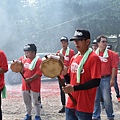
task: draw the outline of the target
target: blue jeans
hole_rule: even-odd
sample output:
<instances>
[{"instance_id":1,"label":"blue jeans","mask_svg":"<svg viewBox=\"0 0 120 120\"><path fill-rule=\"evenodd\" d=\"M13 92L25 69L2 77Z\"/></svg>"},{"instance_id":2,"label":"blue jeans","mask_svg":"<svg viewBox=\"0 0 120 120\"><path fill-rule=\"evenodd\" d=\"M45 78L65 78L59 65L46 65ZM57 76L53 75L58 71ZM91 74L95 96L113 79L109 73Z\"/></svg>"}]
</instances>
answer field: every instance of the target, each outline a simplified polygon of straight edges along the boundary
<instances>
[{"instance_id":1,"label":"blue jeans","mask_svg":"<svg viewBox=\"0 0 120 120\"><path fill-rule=\"evenodd\" d=\"M66 108L66 120L92 120L92 113L88 113L77 111L74 109L72 109Z\"/></svg>"},{"instance_id":2,"label":"blue jeans","mask_svg":"<svg viewBox=\"0 0 120 120\"><path fill-rule=\"evenodd\" d=\"M112 101L111 92L110 81L111 77L105 77L107 78L102 78L99 86L97 89L96 97L94 107L93 117L92 115L93 118L98 120L99 117L99 120L100 120L101 109L100 105L101 97L101 94L104 102L105 108L105 109L107 116L108 119L110 119L114 118L113 110L113 106Z\"/></svg>"},{"instance_id":3,"label":"blue jeans","mask_svg":"<svg viewBox=\"0 0 120 120\"><path fill-rule=\"evenodd\" d=\"M120 97L118 84L117 81L117 76L115 76L115 80L114 87L116 94L117 99L119 97Z\"/></svg>"}]
</instances>

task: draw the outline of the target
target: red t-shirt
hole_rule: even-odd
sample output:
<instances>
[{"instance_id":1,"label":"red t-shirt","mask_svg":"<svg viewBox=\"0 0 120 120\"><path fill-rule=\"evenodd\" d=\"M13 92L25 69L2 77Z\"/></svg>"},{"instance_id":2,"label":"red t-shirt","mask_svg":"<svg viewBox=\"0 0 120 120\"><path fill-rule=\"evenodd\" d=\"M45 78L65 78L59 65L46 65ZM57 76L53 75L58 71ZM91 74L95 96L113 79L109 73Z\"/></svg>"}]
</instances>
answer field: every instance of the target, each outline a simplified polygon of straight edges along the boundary
<instances>
[{"instance_id":1,"label":"red t-shirt","mask_svg":"<svg viewBox=\"0 0 120 120\"><path fill-rule=\"evenodd\" d=\"M101 66L102 64L101 69L101 76L107 75L111 75L112 73L112 68L117 68L116 60L115 53L113 51L109 50L108 51L108 55L109 57L108 58L104 58L103 56L103 52L100 52L99 55L100 58L102 63Z\"/></svg>"},{"instance_id":2,"label":"red t-shirt","mask_svg":"<svg viewBox=\"0 0 120 120\"><path fill-rule=\"evenodd\" d=\"M2 50L0 50L0 68L6 70L8 70L8 65L6 56ZM4 87L5 83L4 78L4 73L2 74L0 74L0 90Z\"/></svg>"},{"instance_id":3,"label":"red t-shirt","mask_svg":"<svg viewBox=\"0 0 120 120\"><path fill-rule=\"evenodd\" d=\"M35 74L37 74L41 76L39 77L38 78L33 80L30 82L29 81L29 85L27 84L26 83L22 77L22 90L31 90L35 92L40 92L41 86L41 79L42 73L40 69L40 67L42 60L39 58L36 63L35 68L33 70L29 70L29 65L31 64L32 60L28 58L21 57L20 59L22 62L24 66L23 70L23 74L25 78L28 78L34 75Z\"/></svg>"},{"instance_id":4,"label":"red t-shirt","mask_svg":"<svg viewBox=\"0 0 120 120\"><path fill-rule=\"evenodd\" d=\"M66 51L63 51L62 54L64 57L64 65L67 67L69 67L70 62L71 58L75 55L74 50L70 49L69 53L70 54L66 56L65 53L66 55ZM61 78L64 79L63 75L60 75ZM56 52L59 53L61 51Z\"/></svg>"},{"instance_id":5,"label":"red t-shirt","mask_svg":"<svg viewBox=\"0 0 120 120\"><path fill-rule=\"evenodd\" d=\"M75 55L74 50L70 49L69 54L70 55L65 55L66 53L66 51L62 51L62 55L64 56L64 64L67 68L68 67L70 62L71 58ZM56 52L59 53L61 51Z\"/></svg>"},{"instance_id":6,"label":"red t-shirt","mask_svg":"<svg viewBox=\"0 0 120 120\"><path fill-rule=\"evenodd\" d=\"M80 79L80 83L75 82L77 81L77 72L78 66L83 56L80 56L80 55L75 58L74 57L71 59L70 66L70 70L69 68L68 72L70 75L70 84L74 85L83 84L91 80L92 79L97 78L101 78L101 62L98 56L93 52L89 55L89 56L83 67L83 69L81 73ZM73 97L76 101L77 102L77 106L74 105L74 104L68 96L68 101L66 107L68 108L75 109L79 111L84 112L92 113L94 108L94 103L96 92L96 88L91 88L93 89L86 90L82 90L76 91L71 93Z\"/></svg>"}]
</instances>

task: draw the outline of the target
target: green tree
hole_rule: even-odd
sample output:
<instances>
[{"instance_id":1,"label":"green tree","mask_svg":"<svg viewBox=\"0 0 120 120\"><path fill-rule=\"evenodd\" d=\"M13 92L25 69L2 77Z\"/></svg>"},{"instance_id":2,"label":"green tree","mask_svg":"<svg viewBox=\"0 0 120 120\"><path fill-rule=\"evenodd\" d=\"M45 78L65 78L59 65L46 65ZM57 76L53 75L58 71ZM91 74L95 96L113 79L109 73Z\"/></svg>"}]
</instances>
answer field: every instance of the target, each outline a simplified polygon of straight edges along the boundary
<instances>
[{"instance_id":1,"label":"green tree","mask_svg":"<svg viewBox=\"0 0 120 120\"><path fill-rule=\"evenodd\" d=\"M0 25L0 37L1 35L0 43L1 41L0 47L5 51L7 55L9 60L15 59L22 55L23 53L23 46L28 43L33 43L37 44L38 52L55 52L59 49L61 48L60 43L59 44L60 39L63 35L68 37L68 39L72 37L76 28L82 28L89 29L91 33L92 37L92 40L96 38L99 34L111 35L111 34L119 36L120 30L119 31L120 11L120 1L118 0L92 0L88 1L84 0L63 0L65 1L59 0L48 0L50 1L44 0L3 0L5 1L0 1L0 12L1 16ZM70 45L74 50L75 48L71 42ZM116 49L119 50L119 48L117 45Z\"/></svg>"}]
</instances>

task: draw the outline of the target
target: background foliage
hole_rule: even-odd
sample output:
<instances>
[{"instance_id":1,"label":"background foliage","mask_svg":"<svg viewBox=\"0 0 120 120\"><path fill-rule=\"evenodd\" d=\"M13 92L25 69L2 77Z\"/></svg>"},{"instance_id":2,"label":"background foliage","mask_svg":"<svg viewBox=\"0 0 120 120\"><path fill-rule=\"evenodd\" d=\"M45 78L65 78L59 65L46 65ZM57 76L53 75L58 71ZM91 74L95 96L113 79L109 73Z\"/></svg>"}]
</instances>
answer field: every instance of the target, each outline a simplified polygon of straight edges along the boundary
<instances>
[{"instance_id":1,"label":"background foliage","mask_svg":"<svg viewBox=\"0 0 120 120\"><path fill-rule=\"evenodd\" d=\"M68 38L72 37L76 28L83 28L88 29L91 33L91 40L95 39L98 35L103 34L108 35L106 36L112 35L116 35L117 37L117 42L114 40L110 41L115 44L115 50L119 52L119 43L120 23L119 25L120 19L120 1L118 0L89 0L91 1L85 0L63 0L28 0L3 0L5 1L0 1L0 13L1 17L0 22L0 49L4 50L8 58L8 60L12 60L18 58L22 55L24 54L23 51L23 46L28 43L35 43L38 49L38 52L55 52L59 49L61 48L60 43L60 39L63 35L68 37ZM70 46L74 49L75 49L73 43L70 43Z\"/></svg>"}]
</instances>

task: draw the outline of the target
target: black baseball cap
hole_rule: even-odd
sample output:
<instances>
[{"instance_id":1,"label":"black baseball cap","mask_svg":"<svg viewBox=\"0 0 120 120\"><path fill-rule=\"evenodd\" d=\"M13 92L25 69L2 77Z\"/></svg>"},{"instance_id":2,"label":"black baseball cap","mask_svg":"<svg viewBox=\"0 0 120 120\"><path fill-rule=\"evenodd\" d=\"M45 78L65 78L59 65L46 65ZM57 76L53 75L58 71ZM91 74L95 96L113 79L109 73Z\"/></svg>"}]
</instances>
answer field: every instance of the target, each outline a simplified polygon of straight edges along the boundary
<instances>
[{"instance_id":1,"label":"black baseball cap","mask_svg":"<svg viewBox=\"0 0 120 120\"><path fill-rule=\"evenodd\" d=\"M90 39L90 32L88 30L82 29L77 29L74 34L74 36L69 40L71 41L75 40L79 40L86 39L84 40Z\"/></svg>"},{"instance_id":2,"label":"black baseball cap","mask_svg":"<svg viewBox=\"0 0 120 120\"><path fill-rule=\"evenodd\" d=\"M97 39L93 40L92 44L97 44L97 40L95 40Z\"/></svg>"},{"instance_id":3,"label":"black baseball cap","mask_svg":"<svg viewBox=\"0 0 120 120\"><path fill-rule=\"evenodd\" d=\"M35 44L28 44L24 46L23 50L26 51L35 51L36 53L37 49Z\"/></svg>"},{"instance_id":4,"label":"black baseball cap","mask_svg":"<svg viewBox=\"0 0 120 120\"><path fill-rule=\"evenodd\" d=\"M61 37L60 42L63 41L64 41L68 42L68 38L66 36L62 36L64 37Z\"/></svg>"}]
</instances>

